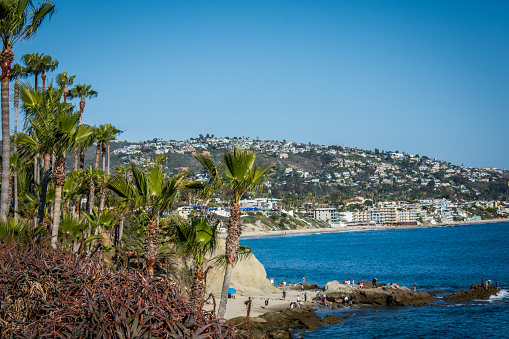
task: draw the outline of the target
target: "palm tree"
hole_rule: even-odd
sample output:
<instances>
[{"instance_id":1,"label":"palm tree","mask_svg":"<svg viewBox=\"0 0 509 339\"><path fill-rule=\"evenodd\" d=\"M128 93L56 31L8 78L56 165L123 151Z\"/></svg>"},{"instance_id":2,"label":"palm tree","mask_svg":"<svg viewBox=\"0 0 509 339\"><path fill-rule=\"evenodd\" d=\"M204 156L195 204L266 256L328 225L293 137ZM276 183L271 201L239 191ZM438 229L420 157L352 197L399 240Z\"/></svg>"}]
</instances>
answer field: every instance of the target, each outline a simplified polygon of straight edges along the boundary
<instances>
[{"instance_id":1,"label":"palm tree","mask_svg":"<svg viewBox=\"0 0 509 339\"><path fill-rule=\"evenodd\" d=\"M11 73L10 80L15 80L14 87L14 98L13 102L15 111L14 123L13 152L15 154L17 154L17 146L16 142L17 134L17 122L19 102L19 78L24 76L26 70L21 65L15 64L12 68ZM14 217L17 222L19 216L17 210L18 212L18 167L16 167L13 176L13 180L14 188L13 186L14 194Z\"/></svg>"},{"instance_id":2,"label":"palm tree","mask_svg":"<svg viewBox=\"0 0 509 339\"><path fill-rule=\"evenodd\" d=\"M91 85L83 84L79 84L77 85L71 89L68 95L69 99L78 98L79 96L80 100L80 116L79 123L81 126L82 117L85 106L85 99L88 98L92 98L97 97L97 93L98 94L95 90L91 89Z\"/></svg>"},{"instance_id":3,"label":"palm tree","mask_svg":"<svg viewBox=\"0 0 509 339\"><path fill-rule=\"evenodd\" d=\"M58 87L64 87L64 102L67 102L67 97L69 93L68 86L72 85L76 76L76 75L69 76L67 72L63 72L63 73L58 74L56 79Z\"/></svg>"},{"instance_id":4,"label":"palm tree","mask_svg":"<svg viewBox=\"0 0 509 339\"><path fill-rule=\"evenodd\" d=\"M51 244L53 248L56 248L58 237L58 233L60 218L62 195L62 189L66 180L66 163L65 159L67 152L73 148L76 142L87 138L92 132L92 130L84 126L78 126L79 114L65 114L65 113L57 117L56 122L56 130L55 143L53 146L53 151L55 155L55 163L53 167L52 179L55 186L55 195L54 214L51 238Z\"/></svg>"},{"instance_id":5,"label":"palm tree","mask_svg":"<svg viewBox=\"0 0 509 339\"><path fill-rule=\"evenodd\" d=\"M62 115L68 115L72 112L73 106L67 103L61 103L60 100L64 88L56 89L51 86L43 93L25 86L21 86L21 98L23 102L23 107L27 115L30 125L28 125L28 133L20 133L18 140L20 147L20 154L22 158L31 159L37 154L41 154L43 159L43 176L41 184L41 190L38 217L38 224L42 223L44 219L44 209L51 164L50 163L51 157L56 148L62 141L61 139L68 136L62 134L62 122L60 120Z\"/></svg>"},{"instance_id":6,"label":"palm tree","mask_svg":"<svg viewBox=\"0 0 509 339\"><path fill-rule=\"evenodd\" d=\"M191 224L184 223L179 219L174 219L174 224L177 234L176 233L177 247L180 252L192 254L196 264L196 266L193 277L193 283L191 289L191 300L195 306L199 305L203 298L205 290L205 271L204 269L206 256L214 252L218 244L217 229L217 223L212 224L205 218L200 217L191 219Z\"/></svg>"},{"instance_id":7,"label":"palm tree","mask_svg":"<svg viewBox=\"0 0 509 339\"><path fill-rule=\"evenodd\" d=\"M163 211L171 209L178 198L181 190L186 184L184 180L187 175L184 171L170 177L165 176L160 166L156 165L151 168L150 172L146 173L141 171L133 164L131 164L132 181L125 175L115 175L111 177L108 187L122 199L134 203L140 212L145 216L148 221L145 233L145 260L149 274L152 275L159 256L159 226L158 222L160 215Z\"/></svg>"},{"instance_id":8,"label":"palm tree","mask_svg":"<svg viewBox=\"0 0 509 339\"><path fill-rule=\"evenodd\" d=\"M274 164L259 168L255 166L256 152L247 150L238 150L235 146L234 149L224 153L221 160L221 166L218 168L208 156L200 155L195 155L195 158L201 163L208 173L210 181L206 184L196 183L188 187L198 188L202 188L206 194L216 191L220 194L229 202L230 208L230 213L228 229L226 241L226 266L222 289L220 305L218 311L218 317L223 318L225 314L229 288L233 267L238 254L239 242L239 238L241 234L241 221L240 200L245 193L251 190L257 190L262 188L265 180L267 171L272 168Z\"/></svg>"},{"instance_id":9,"label":"palm tree","mask_svg":"<svg viewBox=\"0 0 509 339\"><path fill-rule=\"evenodd\" d=\"M106 153L109 148L111 140L116 140L116 135L123 132L110 124L105 124L100 126L96 130L96 134L97 145L95 163L95 168L97 168L99 164L99 156L102 155L102 168L103 172L107 172L109 175L109 160L108 163L108 170L106 167L105 161L106 157Z\"/></svg>"},{"instance_id":10,"label":"palm tree","mask_svg":"<svg viewBox=\"0 0 509 339\"><path fill-rule=\"evenodd\" d=\"M11 64L14 58L13 47L18 40L26 40L36 35L38 29L46 18L49 20L54 12L54 5L51 1L46 1L41 4L35 4L31 1L21 0L6 0L0 2L0 37L3 43L2 50L0 57L2 72L0 76L1 84L2 135L2 183L7 183L9 180L10 139L9 120L9 80L11 73ZM6 220L8 212L8 202L9 190L8 186L4 184L1 189L0 202L0 219Z\"/></svg>"}]
</instances>

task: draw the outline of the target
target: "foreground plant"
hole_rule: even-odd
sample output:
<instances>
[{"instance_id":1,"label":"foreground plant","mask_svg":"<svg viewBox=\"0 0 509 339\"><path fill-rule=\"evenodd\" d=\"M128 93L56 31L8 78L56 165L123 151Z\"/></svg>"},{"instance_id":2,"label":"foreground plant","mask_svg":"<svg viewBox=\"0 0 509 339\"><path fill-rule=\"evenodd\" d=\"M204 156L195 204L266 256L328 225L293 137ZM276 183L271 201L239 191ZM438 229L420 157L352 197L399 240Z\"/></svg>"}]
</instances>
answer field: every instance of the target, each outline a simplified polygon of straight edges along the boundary
<instances>
[{"instance_id":1,"label":"foreground plant","mask_svg":"<svg viewBox=\"0 0 509 339\"><path fill-rule=\"evenodd\" d=\"M211 312L196 310L188 300L180 296L178 285L141 274L138 270L134 270L123 267L117 272L112 272L104 267L99 261L89 258L79 258L70 252L35 246L13 245L0 245L0 327L0 338L176 338L230 338L235 336L233 329L218 322Z\"/></svg>"}]
</instances>

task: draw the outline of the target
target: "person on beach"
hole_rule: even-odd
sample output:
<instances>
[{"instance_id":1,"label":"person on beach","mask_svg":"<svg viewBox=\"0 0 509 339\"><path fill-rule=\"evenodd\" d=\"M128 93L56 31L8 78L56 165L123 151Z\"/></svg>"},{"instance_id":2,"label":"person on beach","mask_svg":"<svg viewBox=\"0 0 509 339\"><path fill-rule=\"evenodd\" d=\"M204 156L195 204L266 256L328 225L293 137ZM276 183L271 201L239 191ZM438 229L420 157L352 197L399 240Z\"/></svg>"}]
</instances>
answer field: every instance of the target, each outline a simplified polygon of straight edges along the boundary
<instances>
[{"instance_id":1,"label":"person on beach","mask_svg":"<svg viewBox=\"0 0 509 339\"><path fill-rule=\"evenodd\" d=\"M488 289L488 280L485 280L485 289Z\"/></svg>"},{"instance_id":2,"label":"person on beach","mask_svg":"<svg viewBox=\"0 0 509 339\"><path fill-rule=\"evenodd\" d=\"M297 303L301 302L300 301L300 297L298 295L297 297Z\"/></svg>"},{"instance_id":3,"label":"person on beach","mask_svg":"<svg viewBox=\"0 0 509 339\"><path fill-rule=\"evenodd\" d=\"M286 292L284 289L282 293L283 298L284 302L286 299Z\"/></svg>"},{"instance_id":4,"label":"person on beach","mask_svg":"<svg viewBox=\"0 0 509 339\"><path fill-rule=\"evenodd\" d=\"M345 296L344 301L345 305L348 305L348 296Z\"/></svg>"},{"instance_id":5,"label":"person on beach","mask_svg":"<svg viewBox=\"0 0 509 339\"><path fill-rule=\"evenodd\" d=\"M308 301L307 300L307 292L305 292L303 296L304 302Z\"/></svg>"},{"instance_id":6,"label":"person on beach","mask_svg":"<svg viewBox=\"0 0 509 339\"><path fill-rule=\"evenodd\" d=\"M414 283L413 286L413 291L416 291L416 283Z\"/></svg>"},{"instance_id":7,"label":"person on beach","mask_svg":"<svg viewBox=\"0 0 509 339\"><path fill-rule=\"evenodd\" d=\"M492 284L492 283L491 279L488 279L488 286L491 286Z\"/></svg>"},{"instance_id":8,"label":"person on beach","mask_svg":"<svg viewBox=\"0 0 509 339\"><path fill-rule=\"evenodd\" d=\"M304 291L304 286L301 282L301 291Z\"/></svg>"},{"instance_id":9,"label":"person on beach","mask_svg":"<svg viewBox=\"0 0 509 339\"><path fill-rule=\"evenodd\" d=\"M353 288L355 284L355 280L352 280L352 286Z\"/></svg>"},{"instance_id":10,"label":"person on beach","mask_svg":"<svg viewBox=\"0 0 509 339\"><path fill-rule=\"evenodd\" d=\"M373 288L377 288L378 287L377 284L377 278L375 278L377 277L373 278L372 285L373 283Z\"/></svg>"},{"instance_id":11,"label":"person on beach","mask_svg":"<svg viewBox=\"0 0 509 339\"><path fill-rule=\"evenodd\" d=\"M364 286L362 282L359 283L359 288L361 288L361 290Z\"/></svg>"},{"instance_id":12,"label":"person on beach","mask_svg":"<svg viewBox=\"0 0 509 339\"><path fill-rule=\"evenodd\" d=\"M265 308L268 308L269 301L267 298L265 301Z\"/></svg>"}]
</instances>

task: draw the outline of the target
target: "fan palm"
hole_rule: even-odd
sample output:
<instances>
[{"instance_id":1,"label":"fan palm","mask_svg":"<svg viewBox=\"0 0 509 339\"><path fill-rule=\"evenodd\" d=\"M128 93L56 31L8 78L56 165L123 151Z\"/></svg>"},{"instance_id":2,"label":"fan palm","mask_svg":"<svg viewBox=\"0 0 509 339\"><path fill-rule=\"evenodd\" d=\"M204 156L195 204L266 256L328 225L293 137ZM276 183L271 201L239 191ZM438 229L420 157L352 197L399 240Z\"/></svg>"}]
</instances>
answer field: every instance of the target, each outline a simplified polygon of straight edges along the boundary
<instances>
[{"instance_id":1,"label":"fan palm","mask_svg":"<svg viewBox=\"0 0 509 339\"><path fill-rule=\"evenodd\" d=\"M98 94L95 90L91 89L91 85L83 84L79 84L70 90L70 91L68 95L69 99L78 98L79 96L80 100L80 116L79 123L81 126L82 117L85 106L86 100L86 98L92 98L97 97L97 93Z\"/></svg>"},{"instance_id":2,"label":"fan palm","mask_svg":"<svg viewBox=\"0 0 509 339\"><path fill-rule=\"evenodd\" d=\"M275 164L271 164L265 167L255 167L256 151L240 150L234 147L234 149L224 153L221 160L221 166L217 167L209 156L199 155L194 156L203 166L208 173L210 181L206 184L194 183L193 188L202 188L205 194L209 194L215 190L225 199L229 202L230 208L230 213L226 243L226 266L221 295L221 299L218 311L218 317L223 318L226 311L226 307L232 271L238 253L239 243L239 238L241 234L241 220L240 201L245 192L261 189L265 181L267 172Z\"/></svg>"},{"instance_id":3,"label":"fan palm","mask_svg":"<svg viewBox=\"0 0 509 339\"><path fill-rule=\"evenodd\" d=\"M64 102L67 102L67 97L69 93L68 86L72 85L76 76L76 75L69 76L67 72L63 72L63 73L58 74L56 78L57 84L60 87L64 87L64 94L63 92L64 98Z\"/></svg>"},{"instance_id":4,"label":"fan palm","mask_svg":"<svg viewBox=\"0 0 509 339\"><path fill-rule=\"evenodd\" d=\"M158 219L161 213L166 210L172 209L173 205L178 198L181 190L185 185L185 180L187 173L183 171L170 177L166 177L159 166L152 166L150 172L146 173L140 170L133 164L131 166L132 180L128 176L118 174L111 177L108 187L122 199L134 204L145 217L148 221L145 232L145 258L148 272L152 275L159 255L159 230Z\"/></svg>"},{"instance_id":5,"label":"fan palm","mask_svg":"<svg viewBox=\"0 0 509 339\"><path fill-rule=\"evenodd\" d=\"M123 132L110 124L105 124L100 126L96 130L96 139L97 143L95 163L95 168L99 167L99 156L102 156L102 171L109 173L109 160L108 163L108 170L106 170L105 160L106 158L106 153L109 148L111 140L116 140L116 135Z\"/></svg>"},{"instance_id":6,"label":"fan palm","mask_svg":"<svg viewBox=\"0 0 509 339\"><path fill-rule=\"evenodd\" d=\"M14 58L13 47L19 40L28 39L36 35L38 29L46 18L49 20L54 12L54 5L51 1L46 1L41 4L35 4L31 1L23 0L5 0L0 2L0 36L3 45L0 57L2 71L0 76L1 84L2 137L2 183L8 182L9 178L10 131L9 130L9 80L11 73L11 64ZM6 185L2 185L0 199L0 216L2 220L6 220L8 211L8 201L9 189Z\"/></svg>"},{"instance_id":7,"label":"fan palm","mask_svg":"<svg viewBox=\"0 0 509 339\"><path fill-rule=\"evenodd\" d=\"M60 102L63 90L62 88L58 89L51 86L43 93L25 86L21 86L21 98L23 102L23 107L27 116L28 126L27 133L20 133L18 140L20 147L20 154L23 159L33 159L36 154L41 154L43 165L43 175L41 183L41 188L40 201L38 213L38 224L43 223L44 215L45 198L49 179L51 158L59 135L57 120L60 115L72 112L72 105Z\"/></svg>"},{"instance_id":8,"label":"fan palm","mask_svg":"<svg viewBox=\"0 0 509 339\"><path fill-rule=\"evenodd\" d=\"M37 90L38 80L39 74L41 74L41 78L43 82L42 88L45 89L46 71L52 71L58 67L58 62L56 59L54 60L48 55L40 54L36 52L35 53L23 55L22 60L25 65L25 71L27 75L33 75L35 78L34 86Z\"/></svg>"},{"instance_id":9,"label":"fan palm","mask_svg":"<svg viewBox=\"0 0 509 339\"><path fill-rule=\"evenodd\" d=\"M55 156L55 162L52 177L55 188L55 201L51 243L52 247L56 248L60 218L62 195L62 189L66 180L66 171L65 173L66 164L65 159L67 152L71 150L77 142L87 138L92 132L92 130L84 126L78 126L79 114L63 114L56 118L56 132L55 143L53 148Z\"/></svg>"},{"instance_id":10,"label":"fan palm","mask_svg":"<svg viewBox=\"0 0 509 339\"><path fill-rule=\"evenodd\" d=\"M218 243L217 230L217 223L212 224L205 218L198 217L191 219L190 224L184 222L180 219L175 219L174 224L176 231L176 244L179 252L192 254L196 264L196 266L193 277L193 283L191 289L191 301L197 306L202 302L205 290L204 280L205 282L205 271L204 269L206 256L213 253L216 249Z\"/></svg>"}]
</instances>

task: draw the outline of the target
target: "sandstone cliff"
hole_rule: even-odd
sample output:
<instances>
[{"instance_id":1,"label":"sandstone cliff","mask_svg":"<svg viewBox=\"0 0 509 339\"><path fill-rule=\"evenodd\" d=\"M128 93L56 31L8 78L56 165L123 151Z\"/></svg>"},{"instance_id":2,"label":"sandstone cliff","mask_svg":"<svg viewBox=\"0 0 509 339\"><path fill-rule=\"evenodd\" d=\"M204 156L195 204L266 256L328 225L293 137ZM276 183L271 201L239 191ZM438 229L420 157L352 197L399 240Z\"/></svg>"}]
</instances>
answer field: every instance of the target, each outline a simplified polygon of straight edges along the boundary
<instances>
[{"instance_id":1,"label":"sandstone cliff","mask_svg":"<svg viewBox=\"0 0 509 339\"><path fill-rule=\"evenodd\" d=\"M246 259L239 262L234 266L230 286L236 289L239 294L251 296L264 295L268 293L274 293L279 291L274 287L273 287L268 279L264 266L259 262L253 254ZM210 270L207 275L207 287L206 285L207 294L210 293L219 294L221 291L224 274L224 267L218 267ZM221 239L218 249L212 257L214 257L225 252L225 245L224 240Z\"/></svg>"}]
</instances>

